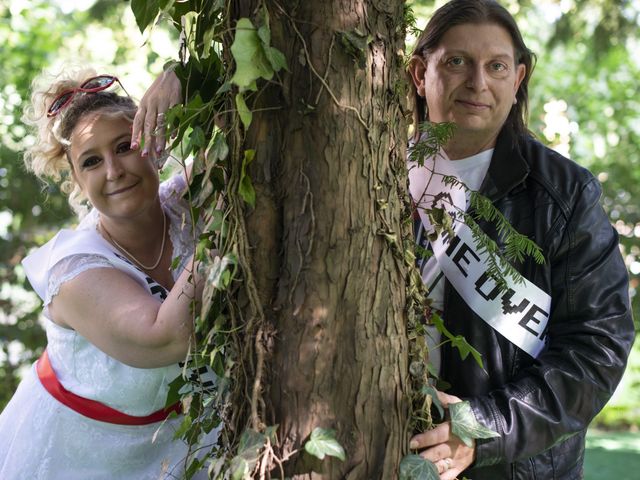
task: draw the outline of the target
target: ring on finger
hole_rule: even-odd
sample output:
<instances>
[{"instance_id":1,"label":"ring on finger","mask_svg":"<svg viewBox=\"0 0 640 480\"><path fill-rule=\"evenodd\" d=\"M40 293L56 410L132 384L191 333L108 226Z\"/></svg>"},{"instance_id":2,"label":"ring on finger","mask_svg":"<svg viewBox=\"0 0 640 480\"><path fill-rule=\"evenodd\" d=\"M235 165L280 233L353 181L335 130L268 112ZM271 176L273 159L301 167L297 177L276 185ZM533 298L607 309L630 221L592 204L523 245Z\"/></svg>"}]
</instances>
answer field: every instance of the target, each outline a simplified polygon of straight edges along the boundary
<instances>
[{"instance_id":1,"label":"ring on finger","mask_svg":"<svg viewBox=\"0 0 640 480\"><path fill-rule=\"evenodd\" d=\"M451 468L452 464L452 459L450 458L445 458L444 460L443 458L444 466L444 471L446 471Z\"/></svg>"},{"instance_id":2,"label":"ring on finger","mask_svg":"<svg viewBox=\"0 0 640 480\"><path fill-rule=\"evenodd\" d=\"M156 123L159 125L164 124L165 120L165 114L163 113L158 113L156 119Z\"/></svg>"}]
</instances>

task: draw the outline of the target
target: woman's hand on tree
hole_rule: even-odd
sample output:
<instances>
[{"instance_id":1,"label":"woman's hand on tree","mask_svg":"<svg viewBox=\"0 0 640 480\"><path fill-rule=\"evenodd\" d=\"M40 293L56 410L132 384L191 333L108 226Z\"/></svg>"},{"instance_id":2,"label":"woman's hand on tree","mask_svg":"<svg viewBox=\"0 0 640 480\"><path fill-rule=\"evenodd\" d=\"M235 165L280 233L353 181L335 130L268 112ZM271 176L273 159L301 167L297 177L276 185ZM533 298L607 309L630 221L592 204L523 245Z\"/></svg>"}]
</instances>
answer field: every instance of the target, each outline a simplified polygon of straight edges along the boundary
<instances>
[{"instance_id":1,"label":"woman's hand on tree","mask_svg":"<svg viewBox=\"0 0 640 480\"><path fill-rule=\"evenodd\" d=\"M434 463L440 475L440 480L453 480L474 462L475 454L475 443L470 448L459 438L451 432L451 422L444 422L433 429L414 436L411 440L410 449L423 449L419 454L424 458ZM438 391L438 398L444 408L448 408L449 404L461 402L460 398Z\"/></svg>"},{"instance_id":2,"label":"woman's hand on tree","mask_svg":"<svg viewBox=\"0 0 640 480\"><path fill-rule=\"evenodd\" d=\"M133 124L131 148L135 150L140 147L142 138L144 141L142 153L143 158L153 152L157 156L161 155L164 150L166 138L166 124L165 115L168 109L182 101L181 83L176 74L171 70L166 70L159 75L144 95L138 108Z\"/></svg>"}]
</instances>

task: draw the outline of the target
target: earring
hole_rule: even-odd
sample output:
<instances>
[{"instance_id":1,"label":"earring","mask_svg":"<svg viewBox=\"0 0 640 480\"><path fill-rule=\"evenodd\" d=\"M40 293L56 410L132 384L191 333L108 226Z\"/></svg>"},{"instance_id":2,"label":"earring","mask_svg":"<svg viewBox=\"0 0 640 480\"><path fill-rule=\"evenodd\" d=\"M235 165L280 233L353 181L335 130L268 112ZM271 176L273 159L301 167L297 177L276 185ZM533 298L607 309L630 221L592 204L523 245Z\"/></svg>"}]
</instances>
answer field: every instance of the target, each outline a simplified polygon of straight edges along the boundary
<instances>
[{"instance_id":1,"label":"earring","mask_svg":"<svg viewBox=\"0 0 640 480\"><path fill-rule=\"evenodd\" d=\"M518 101L516 96L513 101L513 105L515 105L519 102Z\"/></svg>"}]
</instances>

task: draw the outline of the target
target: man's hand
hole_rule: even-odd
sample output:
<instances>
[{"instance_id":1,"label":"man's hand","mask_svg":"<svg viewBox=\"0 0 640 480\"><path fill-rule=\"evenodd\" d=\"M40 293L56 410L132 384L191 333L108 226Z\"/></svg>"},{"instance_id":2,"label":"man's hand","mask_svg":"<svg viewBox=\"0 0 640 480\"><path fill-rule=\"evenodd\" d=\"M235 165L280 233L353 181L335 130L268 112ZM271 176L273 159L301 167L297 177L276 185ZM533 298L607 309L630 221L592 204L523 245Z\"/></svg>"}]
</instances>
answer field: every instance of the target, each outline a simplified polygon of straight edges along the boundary
<instances>
[{"instance_id":1,"label":"man's hand","mask_svg":"<svg viewBox=\"0 0 640 480\"><path fill-rule=\"evenodd\" d=\"M414 436L410 442L410 449L423 449L419 454L424 458L432 462L437 467L441 480L453 480L474 462L475 454L475 444L470 448L455 435L451 433L451 422L444 422L433 429ZM438 391L438 397L444 408L448 408L449 404L461 402L460 398Z\"/></svg>"}]
</instances>

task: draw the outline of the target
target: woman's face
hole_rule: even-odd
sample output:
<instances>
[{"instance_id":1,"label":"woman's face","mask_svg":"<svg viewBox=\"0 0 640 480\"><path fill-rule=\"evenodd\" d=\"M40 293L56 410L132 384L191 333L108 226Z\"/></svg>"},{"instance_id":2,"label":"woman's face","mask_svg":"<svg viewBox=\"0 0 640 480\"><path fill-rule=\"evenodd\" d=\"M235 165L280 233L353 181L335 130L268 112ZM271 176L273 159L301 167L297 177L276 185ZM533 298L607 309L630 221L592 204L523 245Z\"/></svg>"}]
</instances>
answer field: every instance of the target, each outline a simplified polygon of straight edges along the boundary
<instances>
[{"instance_id":1,"label":"woman's face","mask_svg":"<svg viewBox=\"0 0 640 480\"><path fill-rule=\"evenodd\" d=\"M514 47L509 33L502 27L495 24L462 24L451 28L443 35L438 46L424 59L413 58L411 72L419 95L426 98L429 120L433 122L454 122L457 126L456 135L466 135L485 142L494 142L505 121L515 101L517 90L526 73L526 67L522 64L516 65Z\"/></svg>"},{"instance_id":2,"label":"woman's face","mask_svg":"<svg viewBox=\"0 0 640 480\"><path fill-rule=\"evenodd\" d=\"M80 120L73 130L70 138L71 144L69 154L73 169L74 178L93 206L107 217L128 219L145 212L157 202L159 181L157 172L152 163L150 157L142 158L138 150L130 150L131 134L131 123L126 118L103 115L98 112L87 115Z\"/></svg>"}]
</instances>

